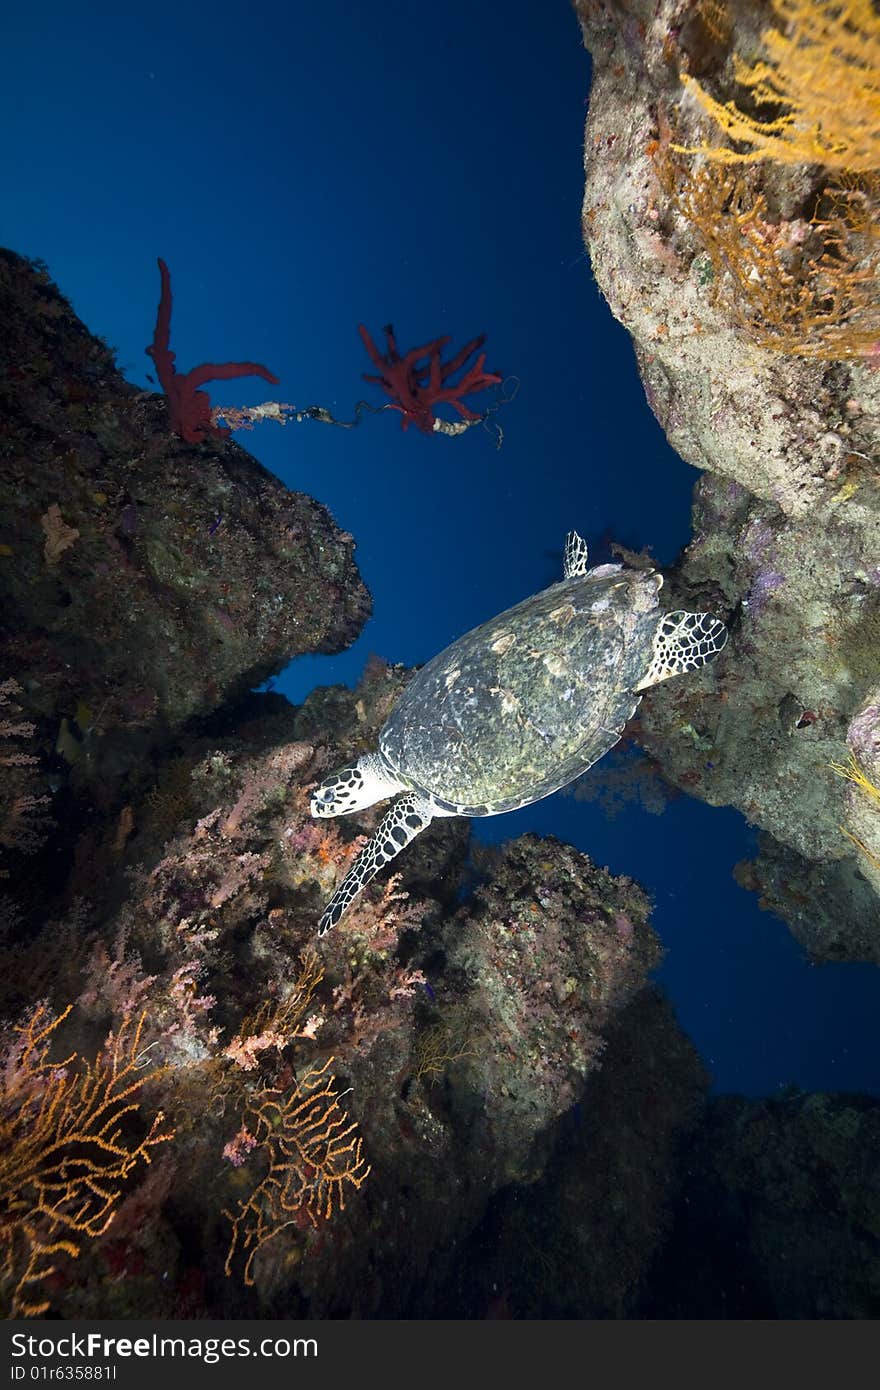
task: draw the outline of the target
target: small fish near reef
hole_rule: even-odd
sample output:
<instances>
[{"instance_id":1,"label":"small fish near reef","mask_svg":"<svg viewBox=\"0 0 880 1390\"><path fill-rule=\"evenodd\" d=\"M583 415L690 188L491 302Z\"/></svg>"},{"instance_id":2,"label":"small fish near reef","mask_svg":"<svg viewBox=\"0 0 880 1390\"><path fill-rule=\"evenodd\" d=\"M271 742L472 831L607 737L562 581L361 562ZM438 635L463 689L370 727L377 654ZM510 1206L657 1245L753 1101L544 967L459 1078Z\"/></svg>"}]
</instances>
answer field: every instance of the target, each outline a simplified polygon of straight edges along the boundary
<instances>
[{"instance_id":1,"label":"small fish near reef","mask_svg":"<svg viewBox=\"0 0 880 1390\"><path fill-rule=\"evenodd\" d=\"M314 790L309 807L314 818L348 814L400 793L330 900L319 922L320 935L334 927L364 886L437 816L490 816L517 809L556 792L581 775L618 742L645 689L672 677L702 668L720 652L728 639L725 624L708 613L660 610L661 574L611 563L588 569L586 544L574 530L566 536L563 579L462 636L422 667L403 691L380 733L378 749L330 775Z\"/></svg>"}]
</instances>

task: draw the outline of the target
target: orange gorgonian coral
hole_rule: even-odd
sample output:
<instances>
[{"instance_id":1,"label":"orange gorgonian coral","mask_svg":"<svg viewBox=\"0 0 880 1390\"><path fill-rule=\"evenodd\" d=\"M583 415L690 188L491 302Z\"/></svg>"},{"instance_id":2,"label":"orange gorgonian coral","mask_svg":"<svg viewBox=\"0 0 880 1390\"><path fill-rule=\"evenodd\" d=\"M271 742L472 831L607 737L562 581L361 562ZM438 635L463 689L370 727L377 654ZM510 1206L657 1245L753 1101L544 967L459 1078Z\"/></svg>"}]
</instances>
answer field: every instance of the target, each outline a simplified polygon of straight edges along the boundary
<instances>
[{"instance_id":1,"label":"orange gorgonian coral","mask_svg":"<svg viewBox=\"0 0 880 1390\"><path fill-rule=\"evenodd\" d=\"M247 1107L242 1126L225 1155L238 1166L256 1149L260 1160L268 1162L268 1170L247 1198L238 1202L238 1211L224 1213L232 1222L232 1236L225 1267L227 1276L231 1274L234 1257L240 1245L245 1254L244 1283L253 1285L253 1262L261 1247L286 1227L304 1222L313 1226L330 1217L336 1208L344 1211L346 1183L359 1189L371 1170L362 1157L362 1139L347 1114L339 1105L332 1075L328 1075L333 1058L312 1069L287 1093L269 1087L257 1093Z\"/></svg>"},{"instance_id":2,"label":"orange gorgonian coral","mask_svg":"<svg viewBox=\"0 0 880 1390\"><path fill-rule=\"evenodd\" d=\"M880 168L880 16L871 0L773 0L780 27L766 29L760 37L766 58L749 65L734 55L734 73L737 83L746 90L755 108L777 107L780 113L769 120L750 114L734 101L722 103L713 98L697 80L685 74L683 84L731 140L746 147L741 152L702 143L695 152L722 163L752 162L769 158L779 164L818 164L830 169L866 173Z\"/></svg>"},{"instance_id":3,"label":"orange gorgonian coral","mask_svg":"<svg viewBox=\"0 0 880 1390\"><path fill-rule=\"evenodd\" d=\"M765 196L751 187L740 171L704 165L697 168L666 169L666 186L672 201L701 239L712 266L715 294L723 286L732 318L760 345L790 355L835 360L874 355L880 338L880 297L878 293L880 238L857 223L862 201L867 203L869 195L858 190L828 189L822 200L823 214L788 220L770 214Z\"/></svg>"},{"instance_id":4,"label":"orange gorgonian coral","mask_svg":"<svg viewBox=\"0 0 880 1390\"><path fill-rule=\"evenodd\" d=\"M84 1064L74 1052L60 1061L49 1061L52 1035L72 1009L71 1005L55 1018L44 1004L39 1004L24 1023L16 1027L0 1059L0 1283L11 1291L10 1317L37 1316L48 1310L49 1301L41 1297L37 1287L56 1270L56 1256L78 1257L82 1238L100 1236L111 1224L125 1181L141 1162L151 1162L151 1149L173 1137L173 1131L162 1131L163 1114L154 1115L145 1136L137 1138L132 1120L139 1115L141 1094L147 1077L138 1065L143 1018L133 1027L127 1019L93 1062Z\"/></svg>"}]
</instances>

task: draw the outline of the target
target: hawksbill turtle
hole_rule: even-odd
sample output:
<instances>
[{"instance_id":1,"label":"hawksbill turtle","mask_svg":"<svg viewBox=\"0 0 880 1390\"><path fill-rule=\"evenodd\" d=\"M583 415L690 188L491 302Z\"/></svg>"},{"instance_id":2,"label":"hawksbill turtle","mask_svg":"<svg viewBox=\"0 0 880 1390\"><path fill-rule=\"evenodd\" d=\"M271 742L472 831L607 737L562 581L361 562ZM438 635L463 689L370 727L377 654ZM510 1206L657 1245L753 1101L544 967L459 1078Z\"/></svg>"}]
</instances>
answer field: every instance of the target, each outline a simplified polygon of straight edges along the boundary
<instances>
[{"instance_id":1,"label":"hawksbill turtle","mask_svg":"<svg viewBox=\"0 0 880 1390\"><path fill-rule=\"evenodd\" d=\"M656 572L611 563L588 568L586 542L573 530L565 537L564 578L465 634L419 669L401 694L380 733L377 750L334 772L317 786L310 799L311 816L322 818L348 814L400 793L334 893L319 921L320 935L336 924L362 888L436 817L492 815L514 810L552 794L578 777L617 743L644 690L672 676L698 669L715 657L727 640L726 626L707 612L661 611L657 595L664 579Z\"/></svg>"}]
</instances>

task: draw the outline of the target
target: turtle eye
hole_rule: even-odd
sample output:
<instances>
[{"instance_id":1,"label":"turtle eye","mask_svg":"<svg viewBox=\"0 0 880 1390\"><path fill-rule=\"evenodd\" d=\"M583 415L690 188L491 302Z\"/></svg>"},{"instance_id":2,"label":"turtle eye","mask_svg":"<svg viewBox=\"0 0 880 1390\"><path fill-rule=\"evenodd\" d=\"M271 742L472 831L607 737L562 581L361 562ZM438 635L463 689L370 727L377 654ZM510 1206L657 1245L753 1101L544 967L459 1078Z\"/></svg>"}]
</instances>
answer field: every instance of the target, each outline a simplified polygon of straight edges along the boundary
<instances>
[{"instance_id":1,"label":"turtle eye","mask_svg":"<svg viewBox=\"0 0 880 1390\"><path fill-rule=\"evenodd\" d=\"M333 790L325 787L317 790L313 793L311 802L313 813L321 813L333 807L336 799Z\"/></svg>"}]
</instances>

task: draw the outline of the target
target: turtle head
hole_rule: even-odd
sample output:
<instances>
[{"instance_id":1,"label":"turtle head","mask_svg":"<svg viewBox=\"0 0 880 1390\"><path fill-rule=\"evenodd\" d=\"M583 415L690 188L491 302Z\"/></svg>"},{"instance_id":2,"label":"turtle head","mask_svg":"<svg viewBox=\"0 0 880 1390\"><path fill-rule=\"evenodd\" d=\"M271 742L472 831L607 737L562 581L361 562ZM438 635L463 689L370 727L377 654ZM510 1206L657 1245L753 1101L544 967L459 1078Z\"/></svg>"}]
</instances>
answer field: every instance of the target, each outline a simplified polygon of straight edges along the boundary
<instances>
[{"instance_id":1,"label":"turtle head","mask_svg":"<svg viewBox=\"0 0 880 1390\"><path fill-rule=\"evenodd\" d=\"M370 803L371 798L362 796L363 780L357 766L353 765L339 769L322 781L314 790L310 799L310 810L313 817L334 817L352 812Z\"/></svg>"},{"instance_id":2,"label":"turtle head","mask_svg":"<svg viewBox=\"0 0 880 1390\"><path fill-rule=\"evenodd\" d=\"M348 765L336 770L319 784L310 795L310 812L313 817L328 818L351 813L374 804L400 790L402 784L392 776L380 754L369 754L360 758L357 763Z\"/></svg>"}]
</instances>

